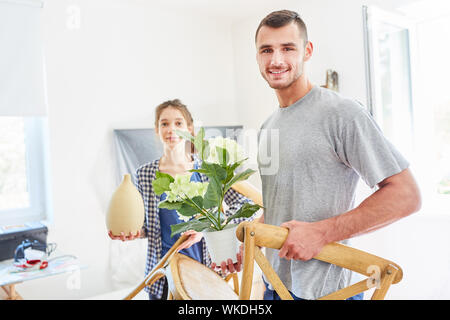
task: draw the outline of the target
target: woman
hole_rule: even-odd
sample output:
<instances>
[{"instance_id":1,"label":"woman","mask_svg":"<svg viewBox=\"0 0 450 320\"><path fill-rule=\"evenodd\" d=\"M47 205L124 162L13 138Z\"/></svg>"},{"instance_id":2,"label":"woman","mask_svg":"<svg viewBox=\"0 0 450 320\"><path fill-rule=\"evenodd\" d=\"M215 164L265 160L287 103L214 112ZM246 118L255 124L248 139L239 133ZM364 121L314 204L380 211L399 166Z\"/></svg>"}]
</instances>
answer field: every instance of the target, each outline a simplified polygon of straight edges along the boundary
<instances>
[{"instance_id":1,"label":"woman","mask_svg":"<svg viewBox=\"0 0 450 320\"><path fill-rule=\"evenodd\" d=\"M143 197L146 211L145 223L143 229L135 235L128 235L114 236L109 231L109 235L112 239L131 240L140 237L148 237L148 255L145 274L147 275L177 240L179 236L170 237L170 225L182 222L175 210L161 209L157 207L159 202L165 199L166 195L157 196L153 191L152 182L155 178L157 171L167 173L173 176L178 175L191 174L188 170L200 168L201 162L193 153L194 149L190 142L187 143L175 133L175 130L188 131L194 136L194 128L192 116L185 105L179 99L165 101L156 108L155 117L155 130L163 145L164 152L161 158L141 166L136 170L136 181L137 187ZM214 267L211 262L202 233L191 230L184 233L190 236L187 241L183 243L180 252L210 267ZM224 199L229 208L225 215L231 215L246 202L251 201L234 190L230 189L225 195ZM150 300L167 299L167 279L162 278L150 287L144 287L149 294ZM191 181L207 182L207 176L196 172L191 175ZM227 267L223 262L221 266L223 271L228 270L233 271L235 266L239 272L240 264L234 266L229 259ZM246 219L237 219L233 222L238 223Z\"/></svg>"}]
</instances>

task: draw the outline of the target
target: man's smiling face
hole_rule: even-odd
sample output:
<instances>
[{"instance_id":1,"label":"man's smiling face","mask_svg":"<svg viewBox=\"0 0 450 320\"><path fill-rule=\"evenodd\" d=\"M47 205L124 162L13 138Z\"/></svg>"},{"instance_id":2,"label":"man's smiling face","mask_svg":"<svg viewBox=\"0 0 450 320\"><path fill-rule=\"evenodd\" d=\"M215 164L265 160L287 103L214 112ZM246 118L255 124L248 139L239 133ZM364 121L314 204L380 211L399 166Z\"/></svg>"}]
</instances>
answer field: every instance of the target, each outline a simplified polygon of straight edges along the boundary
<instances>
[{"instance_id":1,"label":"man's smiling face","mask_svg":"<svg viewBox=\"0 0 450 320\"><path fill-rule=\"evenodd\" d=\"M303 73L304 62L310 57L305 55L305 48L304 41L296 24L291 23L287 25L279 28L274 28L266 26L261 27L257 36L256 42L257 52L257 60L261 74L268 83L271 88L280 90L287 88L293 84Z\"/></svg>"}]
</instances>

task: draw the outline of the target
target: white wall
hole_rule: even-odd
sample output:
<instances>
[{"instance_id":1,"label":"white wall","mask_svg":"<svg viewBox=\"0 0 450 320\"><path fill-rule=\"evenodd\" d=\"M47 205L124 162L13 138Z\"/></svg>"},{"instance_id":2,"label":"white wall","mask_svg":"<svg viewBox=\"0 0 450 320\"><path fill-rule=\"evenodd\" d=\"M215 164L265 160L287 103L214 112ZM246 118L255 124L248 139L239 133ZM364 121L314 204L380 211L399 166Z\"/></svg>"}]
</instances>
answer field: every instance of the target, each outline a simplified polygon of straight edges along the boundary
<instances>
[{"instance_id":1,"label":"white wall","mask_svg":"<svg viewBox=\"0 0 450 320\"><path fill-rule=\"evenodd\" d=\"M115 159L112 136L112 129L153 127L154 107L167 99L179 98L190 107L195 119L200 120L206 125L237 124L234 95L230 22L206 16L200 17L154 8L145 1L115 0L75 1L47 0L44 11L48 87L52 188L54 203L54 223L49 226L49 241L56 242L62 251L77 255L86 268L81 271L81 289L67 290L67 282L72 281L67 274L20 284L17 289L26 299L72 299L85 298L112 290L112 269L109 264L110 251L119 252L128 246L108 239L105 223L105 214L110 197L116 186L115 175ZM77 19L73 17L74 7L80 10L80 23L77 29ZM135 260L142 266L142 279L145 255ZM143 248L142 244L135 243L137 250Z\"/></svg>"}]
</instances>

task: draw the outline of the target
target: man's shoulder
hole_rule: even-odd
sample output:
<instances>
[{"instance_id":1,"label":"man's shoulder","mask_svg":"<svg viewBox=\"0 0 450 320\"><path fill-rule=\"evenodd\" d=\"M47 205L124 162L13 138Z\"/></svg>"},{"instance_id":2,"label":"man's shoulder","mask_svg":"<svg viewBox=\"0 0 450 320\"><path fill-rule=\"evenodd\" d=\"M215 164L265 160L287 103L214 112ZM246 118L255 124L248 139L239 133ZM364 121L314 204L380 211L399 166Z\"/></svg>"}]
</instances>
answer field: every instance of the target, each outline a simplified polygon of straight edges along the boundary
<instances>
[{"instance_id":1,"label":"man's shoulder","mask_svg":"<svg viewBox=\"0 0 450 320\"><path fill-rule=\"evenodd\" d=\"M320 106L321 111L331 116L339 118L350 119L354 118L356 116L367 112L367 110L363 104L354 98L348 97L327 88L319 87L318 101L317 102Z\"/></svg>"}]
</instances>

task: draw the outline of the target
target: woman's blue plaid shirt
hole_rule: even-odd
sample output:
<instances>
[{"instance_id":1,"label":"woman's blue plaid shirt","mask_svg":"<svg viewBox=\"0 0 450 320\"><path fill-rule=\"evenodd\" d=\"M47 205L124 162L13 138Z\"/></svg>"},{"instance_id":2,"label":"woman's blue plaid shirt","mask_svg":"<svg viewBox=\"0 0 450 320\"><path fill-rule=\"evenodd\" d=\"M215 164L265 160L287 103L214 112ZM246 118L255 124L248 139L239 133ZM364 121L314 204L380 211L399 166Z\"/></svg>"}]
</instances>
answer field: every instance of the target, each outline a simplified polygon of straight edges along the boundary
<instances>
[{"instance_id":1,"label":"woman's blue plaid shirt","mask_svg":"<svg viewBox=\"0 0 450 320\"><path fill-rule=\"evenodd\" d=\"M155 194L152 187L152 182L156 177L156 172L159 168L159 159L141 166L137 169L135 177L136 185L142 196L144 201L145 211L145 220L143 230L143 234L148 240L147 259L145 271L146 275L153 269L160 260L162 251L160 221L158 211L158 204L161 197ZM231 188L226 193L224 199L229 208L225 213L226 217L232 215L246 202L253 202ZM150 287L145 287L145 291L155 295L160 298L162 295L165 277L156 282ZM202 239L204 263L209 267L211 263L211 259L207 250L204 238ZM202 182L208 182L208 177L203 174L199 174ZM235 223L239 223L245 220L252 220L253 217L245 219L236 219L231 222ZM200 168L201 160L194 156L195 165Z\"/></svg>"}]
</instances>

